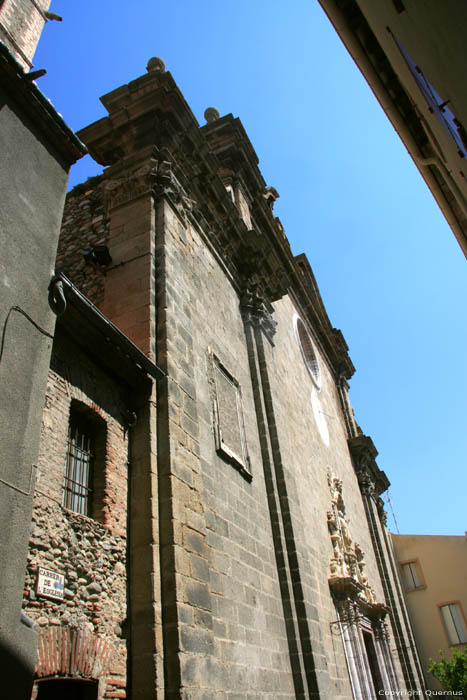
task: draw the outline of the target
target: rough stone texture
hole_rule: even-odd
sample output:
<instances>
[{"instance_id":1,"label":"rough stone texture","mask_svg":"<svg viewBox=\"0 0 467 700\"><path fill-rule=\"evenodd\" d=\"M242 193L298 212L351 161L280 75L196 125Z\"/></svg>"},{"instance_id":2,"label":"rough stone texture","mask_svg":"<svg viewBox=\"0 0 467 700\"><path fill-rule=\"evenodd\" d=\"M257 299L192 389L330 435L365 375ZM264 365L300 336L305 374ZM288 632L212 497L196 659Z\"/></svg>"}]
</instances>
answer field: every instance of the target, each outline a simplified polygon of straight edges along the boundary
<instances>
[{"instance_id":1,"label":"rough stone texture","mask_svg":"<svg viewBox=\"0 0 467 700\"><path fill-rule=\"evenodd\" d=\"M121 420L125 406L122 388L99 368L66 337L60 334L55 340L43 415L41 447L37 464L37 473L23 606L25 611L39 626L40 650L53 643L52 638L44 637L45 631L55 626L63 634L85 633L90 635L88 644L83 642L83 649L94 643L94 656L82 668L85 677L93 677L102 644L110 645L112 652L109 656L104 678L100 677L102 692L99 697L112 698L116 689L121 694L126 686L127 573L126 568L127 466L128 452L127 435ZM95 465L95 472L102 470L103 474L95 473L94 483L101 488L95 488L93 518L78 514L62 507L62 488L67 449L68 423L72 401L88 407L106 423L105 458ZM40 566L65 575L64 601L45 598L37 593L37 577ZM50 675L48 653L43 650L39 655L38 677ZM57 672L63 672L69 662L64 660Z\"/></svg>"},{"instance_id":2,"label":"rough stone texture","mask_svg":"<svg viewBox=\"0 0 467 700\"><path fill-rule=\"evenodd\" d=\"M9 48L17 60L27 72L32 65L32 59L46 20L43 14L50 7L50 0L8 0L4 0L0 8L0 38Z\"/></svg>"},{"instance_id":3,"label":"rough stone texture","mask_svg":"<svg viewBox=\"0 0 467 700\"><path fill-rule=\"evenodd\" d=\"M83 252L88 246L103 245L108 244L108 227L104 205L102 188L99 184L101 178L94 178L89 182L79 186L70 192L67 197L56 261L56 271L64 273L94 304L98 305L102 302L104 294L104 280L105 270L94 264L84 261Z\"/></svg>"},{"instance_id":4,"label":"rough stone texture","mask_svg":"<svg viewBox=\"0 0 467 700\"><path fill-rule=\"evenodd\" d=\"M35 500L25 590L26 611L34 620L41 620L40 625L62 624L87 630L106 637L121 637L121 632L116 636L115 629L122 626L126 616L126 579L125 556L126 540L87 517L72 513L45 496L37 494ZM63 601L41 598L36 593L37 570L39 566L65 573L65 593Z\"/></svg>"},{"instance_id":5,"label":"rough stone texture","mask_svg":"<svg viewBox=\"0 0 467 700\"><path fill-rule=\"evenodd\" d=\"M39 626L42 634L44 629L56 626L62 630L67 629L90 633L96 638L111 644L114 649L105 680L106 691L103 697L110 698L115 688L126 682L126 643L122 631L126 616L126 570L125 565L126 539L108 530L98 523L87 517L71 513L49 498L36 493L24 596L24 610ZM37 574L39 566L65 574L64 601L42 598L36 592ZM50 675L50 666L44 665L38 669L43 676Z\"/></svg>"},{"instance_id":6,"label":"rough stone texture","mask_svg":"<svg viewBox=\"0 0 467 700\"><path fill-rule=\"evenodd\" d=\"M111 189L108 199L109 215L109 245L113 263L106 276L104 298L100 308L137 346L151 358L155 356L154 328L155 318L154 295L154 211L151 197L149 192L133 201L120 197L118 187L116 191ZM119 179L116 177L110 180L110 185ZM109 170L108 177L113 174Z\"/></svg>"},{"instance_id":7,"label":"rough stone texture","mask_svg":"<svg viewBox=\"0 0 467 700\"><path fill-rule=\"evenodd\" d=\"M312 406L311 397L315 389L302 358L294 327L294 315L302 310L289 298L285 298L275 305L277 328L274 348L269 351L270 376L273 396L282 398L275 402L277 430L281 446L298 554L303 563L305 600L308 609L320 624L322 639L321 653L325 656L333 691L332 697L348 697L350 693L347 670L338 628L335 624L337 616L328 585L330 559L333 553L326 515L331 506L331 495L328 483L328 474L333 473L343 481L343 492L351 535L361 546L366 555L367 573L370 583L376 590L378 600L384 600L359 488L348 450L344 420L334 378L324 355L314 340L322 381L319 399L329 435L329 447L321 438Z\"/></svg>"}]
</instances>

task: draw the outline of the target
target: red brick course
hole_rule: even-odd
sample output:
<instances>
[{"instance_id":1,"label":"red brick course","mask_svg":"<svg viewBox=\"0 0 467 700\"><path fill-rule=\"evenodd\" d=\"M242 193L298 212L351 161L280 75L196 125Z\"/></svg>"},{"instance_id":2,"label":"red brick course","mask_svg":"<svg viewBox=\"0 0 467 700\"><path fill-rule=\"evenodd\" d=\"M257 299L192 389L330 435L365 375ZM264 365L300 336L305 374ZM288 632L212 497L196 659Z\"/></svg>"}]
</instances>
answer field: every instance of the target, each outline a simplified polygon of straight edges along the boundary
<instances>
[{"instance_id":1,"label":"red brick course","mask_svg":"<svg viewBox=\"0 0 467 700\"><path fill-rule=\"evenodd\" d=\"M38 661L36 675L37 679L57 677L64 678L70 677L75 678L100 680L104 682L106 689L103 698L109 698L115 697L126 698L125 688L126 684L124 680L112 677L113 661L118 661L112 641L83 630L60 627L51 627L39 632L38 649Z\"/></svg>"}]
</instances>

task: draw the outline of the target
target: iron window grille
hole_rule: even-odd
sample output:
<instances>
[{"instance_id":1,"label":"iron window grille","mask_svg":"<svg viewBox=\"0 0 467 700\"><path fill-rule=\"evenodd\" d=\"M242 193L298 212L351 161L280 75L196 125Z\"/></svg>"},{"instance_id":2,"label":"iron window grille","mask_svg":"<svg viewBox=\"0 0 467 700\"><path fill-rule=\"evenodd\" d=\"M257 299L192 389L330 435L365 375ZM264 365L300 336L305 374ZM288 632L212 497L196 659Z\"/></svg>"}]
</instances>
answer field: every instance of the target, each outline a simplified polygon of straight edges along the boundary
<instances>
[{"instance_id":1,"label":"iron window grille","mask_svg":"<svg viewBox=\"0 0 467 700\"><path fill-rule=\"evenodd\" d=\"M82 515L89 515L91 507L94 457L94 438L92 425L84 417L72 412L70 418L67 455L63 488L62 506Z\"/></svg>"}]
</instances>

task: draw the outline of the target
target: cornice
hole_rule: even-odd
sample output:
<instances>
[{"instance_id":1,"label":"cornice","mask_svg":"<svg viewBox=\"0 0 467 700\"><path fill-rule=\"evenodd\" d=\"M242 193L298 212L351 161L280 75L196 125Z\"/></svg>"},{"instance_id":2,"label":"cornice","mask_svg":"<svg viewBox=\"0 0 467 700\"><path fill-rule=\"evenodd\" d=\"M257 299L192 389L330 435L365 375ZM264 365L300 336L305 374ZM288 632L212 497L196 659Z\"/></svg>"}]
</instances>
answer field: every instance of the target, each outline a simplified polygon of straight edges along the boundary
<instances>
[{"instance_id":1,"label":"cornice","mask_svg":"<svg viewBox=\"0 0 467 700\"><path fill-rule=\"evenodd\" d=\"M79 132L94 158L103 164L110 165L105 175L108 195L114 203L126 201L133 191L136 196L149 188L156 199L165 198L184 222L189 221L207 237L228 270L241 297L247 289L260 293L266 307L288 293L294 294L307 315L332 366L336 377L350 378L354 370L343 335L331 326L309 264L304 255L294 257L280 221L274 215L272 207L278 194L274 188L267 187L258 166L258 158L240 120L230 114L213 120L201 128L169 73L157 69L100 98L110 115ZM227 188L240 187L249 209L249 217L243 217Z\"/></svg>"},{"instance_id":2,"label":"cornice","mask_svg":"<svg viewBox=\"0 0 467 700\"><path fill-rule=\"evenodd\" d=\"M74 132L70 129L51 103L42 93L34 82L27 75L5 45L0 40L0 86L12 99L21 110L22 114L28 118L34 131L40 134L42 139L59 154L68 167L87 153L87 149Z\"/></svg>"},{"instance_id":3,"label":"cornice","mask_svg":"<svg viewBox=\"0 0 467 700\"><path fill-rule=\"evenodd\" d=\"M375 460L378 452L372 440L369 436L361 435L349 439L348 444L361 490L366 495L373 496L377 501L378 496L389 488L390 483L384 471L380 470Z\"/></svg>"}]
</instances>

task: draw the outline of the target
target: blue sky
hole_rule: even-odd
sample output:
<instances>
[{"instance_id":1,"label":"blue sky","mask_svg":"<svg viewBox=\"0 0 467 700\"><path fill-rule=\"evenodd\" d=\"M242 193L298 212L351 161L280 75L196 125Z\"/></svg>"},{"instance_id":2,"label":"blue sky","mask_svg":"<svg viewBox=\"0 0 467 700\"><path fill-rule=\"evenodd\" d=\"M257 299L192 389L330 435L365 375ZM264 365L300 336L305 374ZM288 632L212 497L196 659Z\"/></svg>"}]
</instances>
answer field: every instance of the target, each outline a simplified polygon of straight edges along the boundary
<instances>
[{"instance_id":1,"label":"blue sky","mask_svg":"<svg viewBox=\"0 0 467 700\"><path fill-rule=\"evenodd\" d=\"M79 1L53 0L50 9L63 17L63 23L47 23L33 63L48 72L37 84L75 131L107 114L97 98L144 73L149 57L162 56L201 125L206 106L240 117L258 155L264 179L281 193L274 210L281 219L295 254L306 252L314 271L332 323L344 333L357 372L351 381L351 400L363 432L371 436L380 454L377 461L392 482L389 493L400 533L462 535L467 527L465 513L467 434L466 324L467 262L422 179L316 0L237 0L232 4L209 0L140 0L131 4L120 0ZM70 185L80 182L101 170L87 156L71 170ZM387 524L395 531L391 512Z\"/></svg>"}]
</instances>

